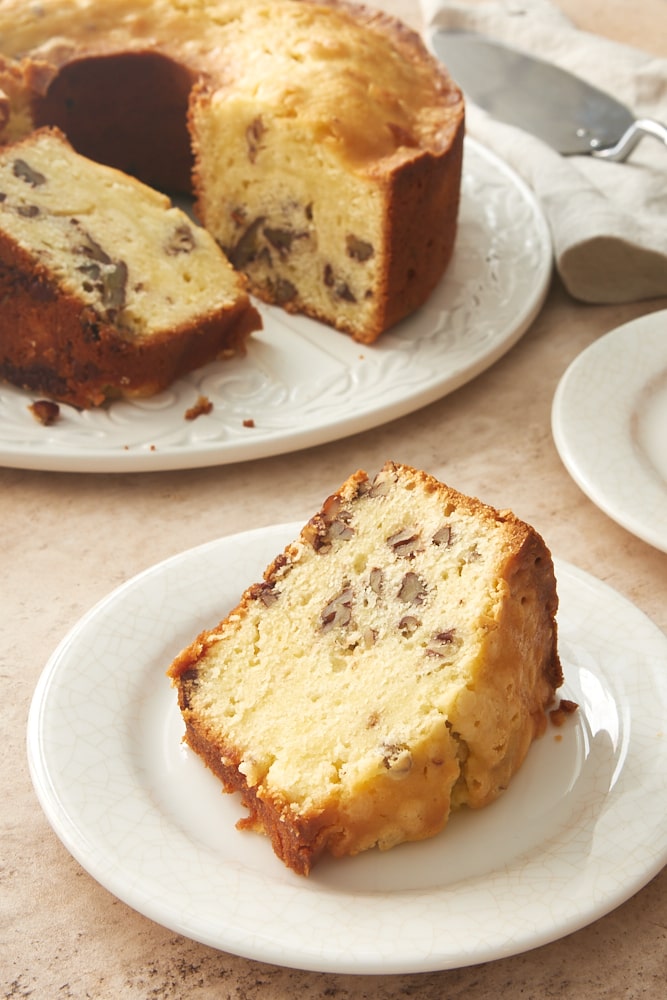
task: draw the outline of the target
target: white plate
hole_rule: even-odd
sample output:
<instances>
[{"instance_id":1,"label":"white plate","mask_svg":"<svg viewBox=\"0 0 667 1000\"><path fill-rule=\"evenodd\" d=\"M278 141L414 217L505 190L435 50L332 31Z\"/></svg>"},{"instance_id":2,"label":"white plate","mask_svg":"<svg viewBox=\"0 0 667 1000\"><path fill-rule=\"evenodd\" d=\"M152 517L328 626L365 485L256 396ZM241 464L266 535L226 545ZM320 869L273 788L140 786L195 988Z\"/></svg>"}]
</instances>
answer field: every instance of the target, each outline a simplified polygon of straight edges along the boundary
<instances>
[{"instance_id":1,"label":"white plate","mask_svg":"<svg viewBox=\"0 0 667 1000\"><path fill-rule=\"evenodd\" d=\"M425 406L469 381L500 358L525 332L544 302L551 274L552 256L549 231L533 194L510 168L483 147L466 140L459 232L451 267L425 306L370 348L305 317L291 317L276 308L258 305L266 327L252 337L246 358L207 365L150 400L114 403L109 409L81 412L63 405L59 421L49 428L39 425L27 408L36 396L0 384L0 464L23 468L94 472L143 471L196 467L255 459L317 445L374 427ZM215 404L210 414L188 422L183 415L202 394Z\"/></svg>"},{"instance_id":2,"label":"white plate","mask_svg":"<svg viewBox=\"0 0 667 1000\"><path fill-rule=\"evenodd\" d=\"M275 856L267 838L234 829L244 810L180 741L184 727L165 671L174 655L204 627L214 625L299 528L284 525L224 538L172 558L128 582L91 611L61 644L44 670L33 699L28 726L29 762L38 797L55 831L76 859L104 886L135 909L176 932L231 953L284 966L342 973L385 973L434 970L473 964L513 954L558 938L603 915L642 887L667 862L667 740L667 638L640 612L611 589L569 565L558 562L561 650L567 681L562 693L581 705L562 730L553 727L538 741L504 797L483 811L455 814L444 833L429 841L348 859L321 861L308 879L290 873Z\"/></svg>"},{"instance_id":3,"label":"white plate","mask_svg":"<svg viewBox=\"0 0 667 1000\"><path fill-rule=\"evenodd\" d=\"M637 536L660 550L667 552L667 310L642 317L617 328L596 341L578 356L563 375L555 394L552 410L553 436L562 461L579 487L608 516Z\"/></svg>"}]
</instances>

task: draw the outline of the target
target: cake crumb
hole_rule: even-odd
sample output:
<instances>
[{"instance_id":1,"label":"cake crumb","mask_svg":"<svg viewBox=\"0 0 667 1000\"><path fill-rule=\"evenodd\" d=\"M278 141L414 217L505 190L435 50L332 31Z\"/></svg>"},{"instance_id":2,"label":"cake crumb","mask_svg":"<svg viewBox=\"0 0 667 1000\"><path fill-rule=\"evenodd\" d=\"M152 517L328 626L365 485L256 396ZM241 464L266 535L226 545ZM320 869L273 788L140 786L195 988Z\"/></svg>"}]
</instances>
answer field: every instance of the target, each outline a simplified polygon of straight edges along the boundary
<instances>
[{"instance_id":1,"label":"cake crumb","mask_svg":"<svg viewBox=\"0 0 667 1000\"><path fill-rule=\"evenodd\" d=\"M213 404L205 395L200 395L194 405L185 411L185 419L191 421L199 417L199 416L209 414L213 408Z\"/></svg>"},{"instance_id":2,"label":"cake crumb","mask_svg":"<svg viewBox=\"0 0 667 1000\"><path fill-rule=\"evenodd\" d=\"M51 426L60 418L60 408L58 404L49 400L38 400L31 404L28 408L38 422L45 426Z\"/></svg>"},{"instance_id":3,"label":"cake crumb","mask_svg":"<svg viewBox=\"0 0 667 1000\"><path fill-rule=\"evenodd\" d=\"M567 699L561 699L557 708L553 710L549 713L552 724L559 727L563 725L567 717L575 712L578 708L577 703Z\"/></svg>"},{"instance_id":4,"label":"cake crumb","mask_svg":"<svg viewBox=\"0 0 667 1000\"><path fill-rule=\"evenodd\" d=\"M243 426L247 428L253 428L255 427L255 423L254 419L250 418L248 418L243 420Z\"/></svg>"}]
</instances>

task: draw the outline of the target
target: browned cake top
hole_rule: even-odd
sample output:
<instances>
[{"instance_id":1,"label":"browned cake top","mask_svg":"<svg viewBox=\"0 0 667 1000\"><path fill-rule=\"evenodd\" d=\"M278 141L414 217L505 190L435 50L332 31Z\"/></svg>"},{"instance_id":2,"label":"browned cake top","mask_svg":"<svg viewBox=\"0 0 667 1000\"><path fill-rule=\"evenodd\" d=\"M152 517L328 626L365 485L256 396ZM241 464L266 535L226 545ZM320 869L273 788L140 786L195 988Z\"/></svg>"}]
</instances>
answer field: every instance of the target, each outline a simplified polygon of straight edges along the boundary
<instances>
[{"instance_id":1,"label":"browned cake top","mask_svg":"<svg viewBox=\"0 0 667 1000\"><path fill-rule=\"evenodd\" d=\"M12 0L0 0L0 47L4 55L19 59L29 55L36 87L44 89L57 69L74 58L126 51L160 51L189 66L224 101L227 88L280 115L298 118L313 140L327 143L351 164L366 165L386 157L413 155L415 148L439 150L448 144L462 117L462 96L441 65L429 55L416 34L381 12L337 2L314 3L309 0L190 0L177 5L169 0L85 0L76 4L62 0L43 0L38 9Z\"/></svg>"}]
</instances>

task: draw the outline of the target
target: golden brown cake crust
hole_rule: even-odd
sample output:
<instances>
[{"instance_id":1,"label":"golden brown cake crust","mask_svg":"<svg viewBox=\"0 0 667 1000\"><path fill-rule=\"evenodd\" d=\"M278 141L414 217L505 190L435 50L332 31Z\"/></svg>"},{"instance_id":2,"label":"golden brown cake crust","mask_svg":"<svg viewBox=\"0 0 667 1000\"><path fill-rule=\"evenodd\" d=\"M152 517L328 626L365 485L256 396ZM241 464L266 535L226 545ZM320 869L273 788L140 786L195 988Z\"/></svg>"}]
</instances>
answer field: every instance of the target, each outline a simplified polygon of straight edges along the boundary
<instances>
[{"instance_id":1,"label":"golden brown cake crust","mask_svg":"<svg viewBox=\"0 0 667 1000\"><path fill-rule=\"evenodd\" d=\"M162 391L176 379L228 352L243 353L248 335L259 325L243 301L221 315L201 319L195 324L140 341L129 339L112 323L106 322L88 305L62 290L46 269L40 266L20 247L0 232L0 378L28 391L41 394L82 409L96 407L116 398L144 398Z\"/></svg>"},{"instance_id":2,"label":"golden brown cake crust","mask_svg":"<svg viewBox=\"0 0 667 1000\"><path fill-rule=\"evenodd\" d=\"M214 628L205 631L173 661L168 673L175 684L186 727L186 741L220 779L226 790L239 792L250 816L240 826L267 833L277 854L291 868L305 875L324 851L336 856L432 836L444 827L451 809L464 805L477 809L494 800L507 786L534 741L545 729L548 709L563 678L557 650L557 593L550 554L539 534L508 511L499 512L440 483L423 472L389 462L372 483L362 471L350 477L267 568L262 582L247 588L236 608ZM384 491L395 483L415 497L415 508L422 509L422 497L432 495L449 520L437 544L449 545L449 532L462 536L464 523L475 525L482 548L484 537L500 538L496 567L488 580L493 602L475 623L469 650L474 667L467 682L456 681L456 695L445 701L422 734L383 742L384 763L345 786L345 781L297 803L260 766L262 749L253 743L250 749L227 737L204 704L209 704L208 671L227 668L214 665L221 644L239 642L246 622L251 634L262 616L278 609L292 572L321 557L322 574L356 531L355 505L383 503ZM421 574L429 587L438 585L420 562L421 549L408 553L413 537L399 532L389 539L394 546L408 546L396 562L412 568L405 576ZM395 669L388 645L383 669L394 702L401 702L401 678L388 678L385 671ZM384 709L381 697L376 711L368 701L366 729L382 731ZM452 641L458 625L436 635L434 655ZM421 658L405 652L401 669L411 677ZM378 631L369 643L382 642L381 604L369 620ZM476 558L474 542L460 564L464 576ZM402 693L406 705L414 693L407 678ZM290 618L286 634L297 636L297 618ZM355 703L354 688L345 688L351 714ZM424 611L419 597L407 617ZM345 605L361 609L360 594ZM359 768L353 756L342 770ZM278 657L291 659L287 645ZM310 644L320 642L315 627ZM236 688L231 700L244 697ZM439 698L437 684L430 697ZM363 675L361 658L356 668ZM357 586L350 574L349 587ZM315 742L308 753L317 753Z\"/></svg>"}]
</instances>

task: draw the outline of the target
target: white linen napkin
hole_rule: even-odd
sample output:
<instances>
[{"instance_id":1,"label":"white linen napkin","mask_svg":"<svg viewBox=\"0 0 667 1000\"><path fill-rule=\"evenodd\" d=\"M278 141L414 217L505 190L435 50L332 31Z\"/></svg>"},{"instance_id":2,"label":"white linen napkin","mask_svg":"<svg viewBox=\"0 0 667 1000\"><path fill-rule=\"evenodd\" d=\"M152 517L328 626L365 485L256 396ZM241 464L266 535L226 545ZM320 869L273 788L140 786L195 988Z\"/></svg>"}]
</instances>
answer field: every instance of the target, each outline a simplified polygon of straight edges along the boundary
<instances>
[{"instance_id":1,"label":"white linen napkin","mask_svg":"<svg viewBox=\"0 0 667 1000\"><path fill-rule=\"evenodd\" d=\"M555 264L565 286L573 297L589 303L622 303L667 295L667 146L652 137L643 138L626 162L616 163L589 156L562 156L531 134L496 121L469 101L467 105L467 132L497 153L523 177L541 203L552 232ZM667 60L577 29L549 0L461 0L420 0L427 42L430 30L437 26L479 32L568 69L627 105L637 117L654 118L667 123Z\"/></svg>"}]
</instances>

